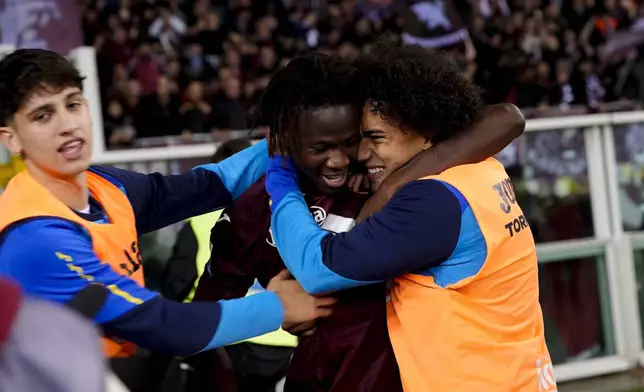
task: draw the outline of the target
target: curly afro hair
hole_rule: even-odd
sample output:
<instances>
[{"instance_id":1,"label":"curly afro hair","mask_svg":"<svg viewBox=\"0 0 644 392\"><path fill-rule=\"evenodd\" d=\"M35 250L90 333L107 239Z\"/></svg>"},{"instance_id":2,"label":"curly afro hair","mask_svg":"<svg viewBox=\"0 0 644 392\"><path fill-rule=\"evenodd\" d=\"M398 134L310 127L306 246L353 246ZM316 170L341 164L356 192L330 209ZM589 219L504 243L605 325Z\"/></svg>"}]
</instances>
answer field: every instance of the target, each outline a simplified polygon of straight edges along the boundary
<instances>
[{"instance_id":1,"label":"curly afro hair","mask_svg":"<svg viewBox=\"0 0 644 392\"><path fill-rule=\"evenodd\" d=\"M270 82L260 98L254 113L254 125L269 125L269 154L288 153L288 149L295 146L299 139L297 138L298 122L302 113L318 109L339 105L354 105L360 108L363 102L359 88L357 72L352 64L338 57L317 53L310 53L295 58L273 75Z\"/></svg>"},{"instance_id":2,"label":"curly afro hair","mask_svg":"<svg viewBox=\"0 0 644 392\"><path fill-rule=\"evenodd\" d=\"M479 88L464 76L455 64L440 54L426 49L418 45L402 46L382 41L373 46L371 51L358 58L355 63L361 80L361 87L369 109L385 121L406 131L420 134L433 143L438 143L469 127L477 118L484 106Z\"/></svg>"}]
</instances>

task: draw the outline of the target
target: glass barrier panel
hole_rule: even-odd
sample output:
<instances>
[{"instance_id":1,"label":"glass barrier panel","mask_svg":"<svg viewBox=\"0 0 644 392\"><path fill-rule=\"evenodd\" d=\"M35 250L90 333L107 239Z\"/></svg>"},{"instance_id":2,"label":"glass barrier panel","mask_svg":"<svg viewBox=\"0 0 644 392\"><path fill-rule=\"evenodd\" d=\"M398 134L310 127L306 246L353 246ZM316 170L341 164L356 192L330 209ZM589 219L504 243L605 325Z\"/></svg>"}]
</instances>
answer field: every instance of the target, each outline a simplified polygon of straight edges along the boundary
<instances>
[{"instance_id":1,"label":"glass barrier panel","mask_svg":"<svg viewBox=\"0 0 644 392\"><path fill-rule=\"evenodd\" d=\"M644 337L644 248L634 250L633 255L635 270L637 289L637 293L639 309L640 317L640 324L642 336Z\"/></svg>"},{"instance_id":2,"label":"glass barrier panel","mask_svg":"<svg viewBox=\"0 0 644 392\"><path fill-rule=\"evenodd\" d=\"M622 224L625 231L637 231L644 230L644 123L633 123L613 126L613 134L615 149L615 155L617 163L618 197L621 213Z\"/></svg>"},{"instance_id":3,"label":"glass barrier panel","mask_svg":"<svg viewBox=\"0 0 644 392\"><path fill-rule=\"evenodd\" d=\"M530 132L518 139L496 156L504 165L513 183L517 199L532 229L536 241L541 243L590 237L594 235L584 134L582 129L570 129L558 131Z\"/></svg>"},{"instance_id":4,"label":"glass barrier panel","mask_svg":"<svg viewBox=\"0 0 644 392\"><path fill-rule=\"evenodd\" d=\"M546 339L553 363L558 364L580 361L603 356L611 355L615 352L609 296L606 279L605 261L603 255L549 262L539 265L540 300L543 312L546 331Z\"/></svg>"}]
</instances>

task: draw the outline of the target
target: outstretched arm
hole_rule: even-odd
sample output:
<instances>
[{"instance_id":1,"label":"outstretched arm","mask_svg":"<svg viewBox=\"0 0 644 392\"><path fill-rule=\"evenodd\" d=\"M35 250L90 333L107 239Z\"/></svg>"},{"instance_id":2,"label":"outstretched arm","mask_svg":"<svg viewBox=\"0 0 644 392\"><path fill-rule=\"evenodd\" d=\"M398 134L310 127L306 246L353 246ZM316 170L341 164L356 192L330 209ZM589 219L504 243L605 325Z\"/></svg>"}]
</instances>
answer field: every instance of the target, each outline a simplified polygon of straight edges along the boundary
<instances>
[{"instance_id":1,"label":"outstretched arm","mask_svg":"<svg viewBox=\"0 0 644 392\"><path fill-rule=\"evenodd\" d=\"M332 300L304 296L299 286L283 277L273 279L267 291L247 297L228 301L181 303L170 301L143 287L126 275L119 273L108 264L101 261L94 252L91 241L80 227L69 221L53 218L43 218L26 222L8 231L0 248L0 275L8 276L21 283L26 292L34 296L65 304L91 283L99 283L106 287L109 293L104 305L93 320L102 326L106 334L130 341L142 347L160 350L177 355L188 355L222 346L277 330L284 321L301 322L311 320L320 315L328 315L330 311L320 307L332 304ZM37 242L39 247L30 247L25 244Z\"/></svg>"},{"instance_id":2,"label":"outstretched arm","mask_svg":"<svg viewBox=\"0 0 644 392\"><path fill-rule=\"evenodd\" d=\"M266 141L261 141L253 146L239 152L219 163L199 166L188 172L180 175L163 175L159 173L145 174L104 166L95 166L89 169L108 179L123 190L131 203L136 219L137 231L139 235L160 229L173 223L227 206L236 199L265 173L268 162L268 157Z\"/></svg>"}]
</instances>

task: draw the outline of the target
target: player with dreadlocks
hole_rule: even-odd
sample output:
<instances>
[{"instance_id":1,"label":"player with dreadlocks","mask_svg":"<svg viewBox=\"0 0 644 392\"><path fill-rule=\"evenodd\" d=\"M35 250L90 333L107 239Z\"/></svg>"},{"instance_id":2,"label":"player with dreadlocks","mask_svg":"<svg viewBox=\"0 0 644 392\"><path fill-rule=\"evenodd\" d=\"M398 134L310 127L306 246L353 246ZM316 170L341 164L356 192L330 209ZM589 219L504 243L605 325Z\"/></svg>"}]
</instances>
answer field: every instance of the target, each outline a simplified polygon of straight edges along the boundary
<instances>
[{"instance_id":1,"label":"player with dreadlocks","mask_svg":"<svg viewBox=\"0 0 644 392\"><path fill-rule=\"evenodd\" d=\"M360 138L359 130L363 104L356 68L342 59L320 54L311 54L295 59L276 72L260 100L256 114L257 122L270 128L269 153L291 156L297 170L308 208L316 223L329 232L342 233L351 229L360 210L368 195L350 191L347 186L350 170L357 157ZM275 359L278 350L284 352L282 366L265 384L243 385L245 378L239 376L241 391L267 391L274 387L275 380L288 371L285 391L374 391L391 392L402 391L398 368L387 332L385 305L385 284L380 283L336 293L337 303L331 316L317 323L315 337L302 337L289 365L290 349L252 346L246 343L228 348L233 359L239 356L241 349ZM271 210L262 179L241 196L231 207L227 208L211 234L212 254L208 271L202 277L195 298L201 300L220 300L244 296L255 280L265 287L269 279L285 268L276 248L270 226ZM493 155L522 131L522 117L497 108L472 128L469 146L451 142L446 147L455 159L439 165L465 163L476 158L475 154ZM426 175L439 170L430 155L417 159L410 168L411 176ZM302 332L306 325L290 326L292 332ZM246 361L257 370L263 366ZM395 181L380 188L396 187ZM237 369L238 374L248 369ZM409 181L401 177L398 181Z\"/></svg>"},{"instance_id":2,"label":"player with dreadlocks","mask_svg":"<svg viewBox=\"0 0 644 392\"><path fill-rule=\"evenodd\" d=\"M356 71L352 66L337 58L314 54L309 57L297 58L288 66L278 71L273 77L261 99L256 115L257 121L269 126L269 154L278 151L284 154L291 153L297 162L299 168L307 174L308 185L317 185L318 189L324 193L332 193L343 189L348 173L350 158L356 156L360 135L355 131L359 128L361 100L356 83Z\"/></svg>"},{"instance_id":3,"label":"player with dreadlocks","mask_svg":"<svg viewBox=\"0 0 644 392\"><path fill-rule=\"evenodd\" d=\"M274 75L258 104L256 123L270 126L269 144L271 151L284 151L295 159L302 175L302 184L307 194L307 202L319 223L330 232L343 232L350 228L367 196L351 192L345 186L351 162L357 155L360 138L359 129L362 104L355 83L355 69L348 63L338 58L317 54L295 59ZM293 348L242 343L228 348L233 364L245 362L247 366L235 369L238 376L240 391L274 391L275 383L290 369L285 390L302 391L348 390L401 391L395 358L387 337L383 299L386 291L383 284L338 294L342 302L333 312L341 315L329 323L318 324L318 338L302 339L288 367ZM201 279L195 300L231 299L244 296L255 280L265 288L268 279L284 269L270 233L270 209L264 183L260 180L238 199L232 207L225 210L211 234L212 252L209 268ZM377 375L364 386L360 386L370 371ZM250 358L272 358L271 362L254 360ZM242 355L241 351L246 351L245 360L235 361ZM351 357L359 360L349 362L343 360ZM381 359L375 364L371 361L376 358Z\"/></svg>"}]
</instances>

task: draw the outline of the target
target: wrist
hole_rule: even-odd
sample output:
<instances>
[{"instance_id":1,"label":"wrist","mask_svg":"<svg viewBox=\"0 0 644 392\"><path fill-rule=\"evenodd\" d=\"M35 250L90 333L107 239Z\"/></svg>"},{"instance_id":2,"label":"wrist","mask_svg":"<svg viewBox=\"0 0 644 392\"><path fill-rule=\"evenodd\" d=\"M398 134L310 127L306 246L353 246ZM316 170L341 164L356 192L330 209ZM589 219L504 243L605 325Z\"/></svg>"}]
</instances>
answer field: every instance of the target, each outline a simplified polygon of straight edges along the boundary
<instances>
[{"instance_id":1,"label":"wrist","mask_svg":"<svg viewBox=\"0 0 644 392\"><path fill-rule=\"evenodd\" d=\"M271 309L272 319L275 323L283 324L285 317L286 308L285 307L285 302L281 296L281 295L274 291L267 290L267 291L259 293L252 295L262 295L266 297L266 306Z\"/></svg>"},{"instance_id":2,"label":"wrist","mask_svg":"<svg viewBox=\"0 0 644 392\"><path fill-rule=\"evenodd\" d=\"M280 293L276 291L267 291L272 294L274 298L276 298L278 303L281 310L280 316L281 314L282 324L285 320L289 319L287 317L287 312L286 301L288 301L284 298L284 294Z\"/></svg>"}]
</instances>

